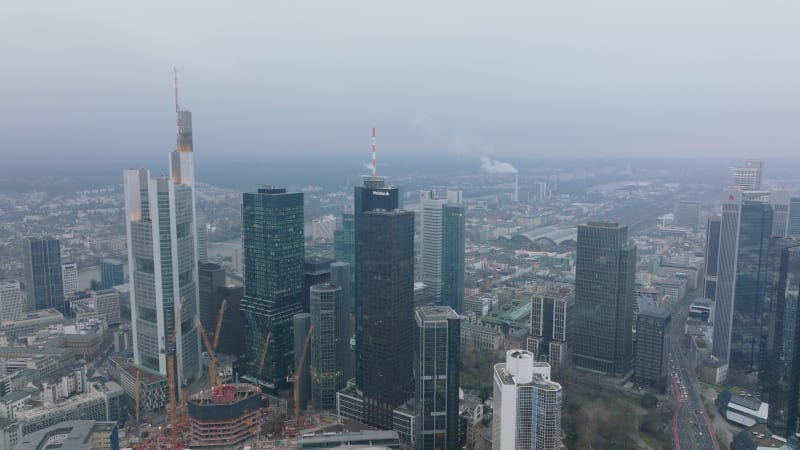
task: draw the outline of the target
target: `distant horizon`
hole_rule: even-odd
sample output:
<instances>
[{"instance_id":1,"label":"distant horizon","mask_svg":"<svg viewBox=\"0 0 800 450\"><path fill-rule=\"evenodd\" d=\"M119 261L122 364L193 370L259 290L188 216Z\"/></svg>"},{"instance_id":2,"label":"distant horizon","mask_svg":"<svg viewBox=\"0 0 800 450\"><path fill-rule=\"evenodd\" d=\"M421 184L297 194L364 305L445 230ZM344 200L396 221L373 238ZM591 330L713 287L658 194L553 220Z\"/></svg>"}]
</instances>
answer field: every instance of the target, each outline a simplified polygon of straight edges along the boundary
<instances>
[{"instance_id":1,"label":"distant horizon","mask_svg":"<svg viewBox=\"0 0 800 450\"><path fill-rule=\"evenodd\" d=\"M275 4L243 0L235 6L184 1L125 4L86 0L77 5L69 3L12 2L0 17L0 44L5 62L0 81L0 157L25 157L33 160L113 157L121 161L147 161L168 151L175 138L174 66L178 69L181 108L192 111L196 151L242 158L304 153L309 159L327 156L368 161L370 128L378 127L378 152L424 159L433 153L504 160L603 155L615 157L704 155L745 159L757 150L763 159L795 159L800 147L800 64L792 56L800 39L799 2L763 3L677 0L656 4L619 0L576 5L566 2L429 2L379 3L362 0Z\"/></svg>"}]
</instances>

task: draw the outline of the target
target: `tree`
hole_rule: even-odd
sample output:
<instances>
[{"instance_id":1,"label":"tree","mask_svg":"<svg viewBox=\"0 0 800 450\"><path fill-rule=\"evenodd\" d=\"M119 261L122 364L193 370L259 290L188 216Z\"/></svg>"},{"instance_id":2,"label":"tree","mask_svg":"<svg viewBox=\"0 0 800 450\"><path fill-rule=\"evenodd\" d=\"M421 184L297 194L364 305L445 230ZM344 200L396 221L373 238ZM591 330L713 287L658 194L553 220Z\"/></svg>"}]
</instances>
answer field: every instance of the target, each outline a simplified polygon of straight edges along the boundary
<instances>
[{"instance_id":1,"label":"tree","mask_svg":"<svg viewBox=\"0 0 800 450\"><path fill-rule=\"evenodd\" d=\"M658 403L658 399L653 395L649 393L644 393L640 400L640 404L643 408L650 409L656 408Z\"/></svg>"}]
</instances>

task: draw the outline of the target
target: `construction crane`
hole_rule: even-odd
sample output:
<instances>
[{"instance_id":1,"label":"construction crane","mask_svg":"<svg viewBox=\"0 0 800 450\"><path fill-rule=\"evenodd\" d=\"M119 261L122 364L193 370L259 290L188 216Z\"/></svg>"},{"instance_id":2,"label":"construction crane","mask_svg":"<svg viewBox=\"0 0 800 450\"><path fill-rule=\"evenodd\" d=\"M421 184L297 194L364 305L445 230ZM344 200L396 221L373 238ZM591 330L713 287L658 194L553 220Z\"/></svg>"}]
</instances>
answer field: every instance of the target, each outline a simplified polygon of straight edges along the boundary
<instances>
[{"instance_id":1,"label":"construction crane","mask_svg":"<svg viewBox=\"0 0 800 450\"><path fill-rule=\"evenodd\" d=\"M216 355L213 347L205 329L202 324L198 316L196 320L197 325L201 332L202 338L206 346L207 350L209 354L209 385L213 390L217 385L216 379L217 375L216 370Z\"/></svg>"},{"instance_id":2,"label":"construction crane","mask_svg":"<svg viewBox=\"0 0 800 450\"><path fill-rule=\"evenodd\" d=\"M136 374L136 392L135 405L136 423L137 431L140 424L141 400L141 374L139 369L137 369Z\"/></svg>"},{"instance_id":3,"label":"construction crane","mask_svg":"<svg viewBox=\"0 0 800 450\"><path fill-rule=\"evenodd\" d=\"M300 379L302 371L313 330L313 325L310 326L305 340L303 349L294 374L291 373L291 367L290 370L290 376L294 385L293 387L294 399L294 409L295 425L299 431L301 429L300 402Z\"/></svg>"},{"instance_id":4,"label":"construction crane","mask_svg":"<svg viewBox=\"0 0 800 450\"><path fill-rule=\"evenodd\" d=\"M263 371L266 360L267 353L271 337L271 330L267 335L265 339L262 347L262 351L260 356L260 360L257 374L258 374L259 379Z\"/></svg>"},{"instance_id":5,"label":"construction crane","mask_svg":"<svg viewBox=\"0 0 800 450\"><path fill-rule=\"evenodd\" d=\"M219 343L220 338L223 319L227 306L227 300L223 298L223 301L220 307L216 324L213 342L213 346L215 353Z\"/></svg>"},{"instance_id":6,"label":"construction crane","mask_svg":"<svg viewBox=\"0 0 800 450\"><path fill-rule=\"evenodd\" d=\"M174 448L177 443L177 405L178 397L176 381L176 345L177 331L180 326L180 321L183 305L183 297L181 301L175 316L174 325L167 345L171 347L166 356L167 362L167 372L169 392L169 409L171 430L170 445Z\"/></svg>"}]
</instances>

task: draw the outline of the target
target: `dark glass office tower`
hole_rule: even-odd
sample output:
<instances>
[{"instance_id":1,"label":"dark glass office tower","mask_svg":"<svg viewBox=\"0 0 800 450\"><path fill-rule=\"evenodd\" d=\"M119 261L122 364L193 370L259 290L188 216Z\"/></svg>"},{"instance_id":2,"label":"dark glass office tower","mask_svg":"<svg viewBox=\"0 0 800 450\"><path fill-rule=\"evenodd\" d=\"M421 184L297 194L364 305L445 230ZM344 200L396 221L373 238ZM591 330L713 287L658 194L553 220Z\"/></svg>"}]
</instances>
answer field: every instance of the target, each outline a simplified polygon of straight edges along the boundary
<instances>
[{"instance_id":1,"label":"dark glass office tower","mask_svg":"<svg viewBox=\"0 0 800 450\"><path fill-rule=\"evenodd\" d=\"M705 257L704 284L703 297L715 300L719 254L719 247L721 220L720 216L711 216L707 222L706 236Z\"/></svg>"},{"instance_id":2,"label":"dark glass office tower","mask_svg":"<svg viewBox=\"0 0 800 450\"><path fill-rule=\"evenodd\" d=\"M330 281L331 272L330 271L330 265L335 261L330 259L315 256L305 260L303 266L303 278L304 282L303 293L303 312L310 312L310 297L311 299L310 288L314 285Z\"/></svg>"},{"instance_id":3,"label":"dark glass office tower","mask_svg":"<svg viewBox=\"0 0 800 450\"><path fill-rule=\"evenodd\" d=\"M289 366L293 364L292 317L302 311L303 285L304 232L303 193L287 193L285 189L273 187L264 187L253 193L243 193L242 220L244 277L244 296L241 302L241 310L244 328L246 358L245 365L247 374L256 378L268 386L274 386L284 380ZM265 338L270 331L272 335L263 371L257 374Z\"/></svg>"},{"instance_id":4,"label":"dark glass office tower","mask_svg":"<svg viewBox=\"0 0 800 450\"><path fill-rule=\"evenodd\" d=\"M119 285L124 283L124 267L121 261L114 259L101 259L99 263L101 274L101 286L103 290L110 289L114 286Z\"/></svg>"},{"instance_id":5,"label":"dark glass office tower","mask_svg":"<svg viewBox=\"0 0 800 450\"><path fill-rule=\"evenodd\" d=\"M445 204L442 208L443 233L442 240L442 304L449 306L458 314L463 313L465 258L465 223L466 209L463 205L455 204Z\"/></svg>"},{"instance_id":6,"label":"dark glass office tower","mask_svg":"<svg viewBox=\"0 0 800 450\"><path fill-rule=\"evenodd\" d=\"M574 362L578 367L618 377L626 376L632 370L632 318L635 280L636 246L628 243L627 227L613 222L591 222L578 226L575 303L576 320Z\"/></svg>"},{"instance_id":7,"label":"dark glass office tower","mask_svg":"<svg viewBox=\"0 0 800 450\"><path fill-rule=\"evenodd\" d=\"M460 344L460 318L450 306L424 306L417 309L415 314L416 330L414 365L416 387L415 394L417 413L415 448L422 450L455 450L461 448L458 438L459 410Z\"/></svg>"},{"instance_id":8,"label":"dark glass office tower","mask_svg":"<svg viewBox=\"0 0 800 450\"><path fill-rule=\"evenodd\" d=\"M201 322L209 337L213 342L217 319L223 299L221 289L227 283L225 269L220 265L215 263L205 262L200 262L198 267L199 314Z\"/></svg>"},{"instance_id":9,"label":"dark glass office tower","mask_svg":"<svg viewBox=\"0 0 800 450\"><path fill-rule=\"evenodd\" d=\"M634 378L638 384L653 386L663 392L665 385L665 343L666 329L671 319L670 313L657 308L654 302L648 298L640 298L636 332L635 373Z\"/></svg>"},{"instance_id":10,"label":"dark glass office tower","mask_svg":"<svg viewBox=\"0 0 800 450\"><path fill-rule=\"evenodd\" d=\"M788 235L794 237L800 237L800 197L792 197L790 200L789 212L788 225Z\"/></svg>"},{"instance_id":11,"label":"dark glass office tower","mask_svg":"<svg viewBox=\"0 0 800 450\"><path fill-rule=\"evenodd\" d=\"M413 397L413 347L414 325L413 294L414 268L414 218L412 212L398 210L398 192L396 188L386 186L383 179L372 177L366 179L363 187L356 187L355 194L356 205L355 218L356 254L356 384L363 393L364 405L364 420L367 424L386 429L392 429L392 410Z\"/></svg>"},{"instance_id":12,"label":"dark glass office tower","mask_svg":"<svg viewBox=\"0 0 800 450\"><path fill-rule=\"evenodd\" d=\"M53 238L29 238L24 241L25 286L27 298L28 310L54 308L65 314L65 298L63 290L62 269L61 263L60 244L58 240Z\"/></svg>"},{"instance_id":13,"label":"dark glass office tower","mask_svg":"<svg viewBox=\"0 0 800 450\"><path fill-rule=\"evenodd\" d=\"M769 311L765 301L767 258L769 239L772 228L772 209L765 199L765 192L730 190L724 193L720 235L718 275L715 303L715 321L712 351L713 356L729 363L729 369L744 373L759 372L763 350L767 338L768 318Z\"/></svg>"},{"instance_id":14,"label":"dark glass office tower","mask_svg":"<svg viewBox=\"0 0 800 450\"><path fill-rule=\"evenodd\" d=\"M800 417L800 359L797 354L800 336L800 314L798 314L798 292L800 292L800 242L792 239L773 239L770 244L768 271L767 303L771 310L765 362L759 377L759 382L768 394L770 407L768 424L771 431L783 437L792 436L799 432L798 421Z\"/></svg>"}]
</instances>

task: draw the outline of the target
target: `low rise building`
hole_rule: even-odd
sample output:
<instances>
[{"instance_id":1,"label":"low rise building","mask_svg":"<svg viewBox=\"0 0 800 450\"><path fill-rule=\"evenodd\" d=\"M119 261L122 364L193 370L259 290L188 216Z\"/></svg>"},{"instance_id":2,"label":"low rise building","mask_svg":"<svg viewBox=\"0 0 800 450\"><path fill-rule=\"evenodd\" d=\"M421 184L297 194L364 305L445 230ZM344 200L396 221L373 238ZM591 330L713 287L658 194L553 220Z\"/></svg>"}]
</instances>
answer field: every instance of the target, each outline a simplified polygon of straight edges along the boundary
<instances>
[{"instance_id":1,"label":"low rise building","mask_svg":"<svg viewBox=\"0 0 800 450\"><path fill-rule=\"evenodd\" d=\"M80 420L69 420L43 429L24 436L14 449L19 450L39 450L43 449L54 450L119 450L119 443L118 426L116 422L110 421Z\"/></svg>"},{"instance_id":2,"label":"low rise building","mask_svg":"<svg viewBox=\"0 0 800 450\"><path fill-rule=\"evenodd\" d=\"M733 387L724 391L718 395L715 403L718 409L727 420L736 424L747 427L751 427L757 424L766 422L768 415L769 405L761 401L755 393L749 391L739 387Z\"/></svg>"},{"instance_id":3,"label":"low rise building","mask_svg":"<svg viewBox=\"0 0 800 450\"><path fill-rule=\"evenodd\" d=\"M503 335L499 330L475 324L462 323L461 328L461 345L481 349L487 349L496 350L500 349L503 344Z\"/></svg>"}]
</instances>

